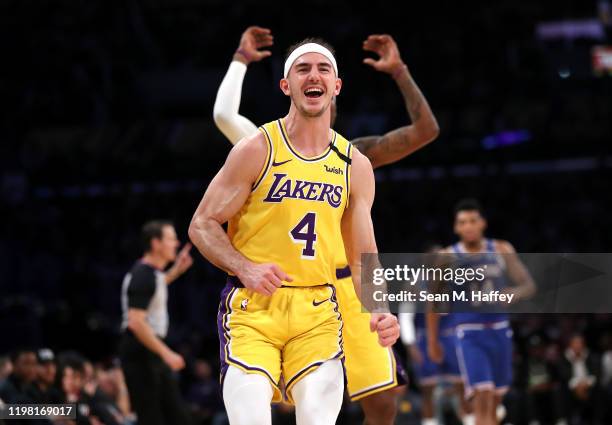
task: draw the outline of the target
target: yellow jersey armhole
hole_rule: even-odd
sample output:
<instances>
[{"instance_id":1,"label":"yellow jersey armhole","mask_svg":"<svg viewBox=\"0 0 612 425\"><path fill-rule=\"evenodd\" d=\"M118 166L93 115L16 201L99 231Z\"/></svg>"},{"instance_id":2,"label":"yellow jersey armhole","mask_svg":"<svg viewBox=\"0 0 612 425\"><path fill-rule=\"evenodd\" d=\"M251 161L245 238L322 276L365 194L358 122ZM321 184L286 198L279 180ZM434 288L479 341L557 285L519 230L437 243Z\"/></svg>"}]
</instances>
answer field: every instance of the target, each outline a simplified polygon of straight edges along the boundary
<instances>
[{"instance_id":1,"label":"yellow jersey armhole","mask_svg":"<svg viewBox=\"0 0 612 425\"><path fill-rule=\"evenodd\" d=\"M255 182L252 187L252 191L255 191L267 174L270 168L272 162L273 154L273 147L271 139L266 129L263 126L258 128L264 136L267 143L267 156L266 161Z\"/></svg>"},{"instance_id":2,"label":"yellow jersey armhole","mask_svg":"<svg viewBox=\"0 0 612 425\"><path fill-rule=\"evenodd\" d=\"M345 168L346 182L346 195L347 193L346 199L345 208L349 208L350 194L350 190L351 174L350 176L352 158L353 148L351 141L347 141L347 147L346 156L351 160L350 162L346 162Z\"/></svg>"}]
</instances>

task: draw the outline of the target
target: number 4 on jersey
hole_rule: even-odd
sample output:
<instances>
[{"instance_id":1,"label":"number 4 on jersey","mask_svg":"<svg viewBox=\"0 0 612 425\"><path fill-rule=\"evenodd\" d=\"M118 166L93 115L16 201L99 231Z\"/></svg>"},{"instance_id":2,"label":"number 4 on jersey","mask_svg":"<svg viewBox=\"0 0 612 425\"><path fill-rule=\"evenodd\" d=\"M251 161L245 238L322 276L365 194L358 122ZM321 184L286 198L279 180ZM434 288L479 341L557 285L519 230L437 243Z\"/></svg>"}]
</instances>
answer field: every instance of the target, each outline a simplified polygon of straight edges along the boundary
<instances>
[{"instance_id":1,"label":"number 4 on jersey","mask_svg":"<svg viewBox=\"0 0 612 425\"><path fill-rule=\"evenodd\" d=\"M317 237L315 230L316 220L316 214L312 212L308 212L289 233L294 243L299 243L304 245L301 257L305 259L315 259L315 254L314 245L316 241Z\"/></svg>"}]
</instances>

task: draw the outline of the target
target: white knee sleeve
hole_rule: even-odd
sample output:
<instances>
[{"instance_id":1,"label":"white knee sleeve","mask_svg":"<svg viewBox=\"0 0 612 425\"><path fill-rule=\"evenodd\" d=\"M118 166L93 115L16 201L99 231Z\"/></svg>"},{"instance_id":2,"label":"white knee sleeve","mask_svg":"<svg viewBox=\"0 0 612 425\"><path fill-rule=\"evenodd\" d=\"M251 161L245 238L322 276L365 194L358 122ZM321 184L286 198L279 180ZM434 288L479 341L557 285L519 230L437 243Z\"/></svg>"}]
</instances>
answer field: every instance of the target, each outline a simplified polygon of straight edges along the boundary
<instances>
[{"instance_id":1,"label":"white knee sleeve","mask_svg":"<svg viewBox=\"0 0 612 425\"><path fill-rule=\"evenodd\" d=\"M341 408L344 390L343 368L340 360L328 360L316 370L306 376L293 386L291 394L295 402L296 412L296 425L334 425Z\"/></svg>"},{"instance_id":2,"label":"white knee sleeve","mask_svg":"<svg viewBox=\"0 0 612 425\"><path fill-rule=\"evenodd\" d=\"M228 367L223 384L223 398L230 425L271 425L271 402L273 394L272 386L267 378L258 374L248 374L233 366Z\"/></svg>"}]
</instances>

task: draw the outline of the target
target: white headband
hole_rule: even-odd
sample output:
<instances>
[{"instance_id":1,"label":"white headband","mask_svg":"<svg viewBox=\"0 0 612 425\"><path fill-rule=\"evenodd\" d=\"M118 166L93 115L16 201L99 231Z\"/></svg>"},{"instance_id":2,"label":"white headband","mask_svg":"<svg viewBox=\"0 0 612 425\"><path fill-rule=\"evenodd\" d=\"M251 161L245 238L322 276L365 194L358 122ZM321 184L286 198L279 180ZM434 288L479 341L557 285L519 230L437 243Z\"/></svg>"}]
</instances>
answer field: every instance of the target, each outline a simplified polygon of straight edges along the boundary
<instances>
[{"instance_id":1,"label":"white headband","mask_svg":"<svg viewBox=\"0 0 612 425\"><path fill-rule=\"evenodd\" d=\"M337 77L338 75L338 69L336 61L332 53L328 49L321 45L316 43L307 43L295 49L289 56L285 62L284 69L284 78L287 78L290 69L294 62L301 56L307 53L317 53L321 54L327 58L331 62Z\"/></svg>"}]
</instances>

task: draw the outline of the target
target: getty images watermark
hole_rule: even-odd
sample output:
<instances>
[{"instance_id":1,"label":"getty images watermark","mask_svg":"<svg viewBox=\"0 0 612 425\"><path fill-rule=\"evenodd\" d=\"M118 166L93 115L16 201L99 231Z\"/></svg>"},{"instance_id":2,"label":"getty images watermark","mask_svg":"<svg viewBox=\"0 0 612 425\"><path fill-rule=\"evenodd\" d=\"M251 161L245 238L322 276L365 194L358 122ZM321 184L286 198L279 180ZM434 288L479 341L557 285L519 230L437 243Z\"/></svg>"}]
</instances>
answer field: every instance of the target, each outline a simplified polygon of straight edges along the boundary
<instances>
[{"instance_id":1,"label":"getty images watermark","mask_svg":"<svg viewBox=\"0 0 612 425\"><path fill-rule=\"evenodd\" d=\"M517 294L511 292L507 292L505 288L496 289L495 282L487 282L493 276L489 271L489 265L485 264L479 267L430 267L423 265L416 268L404 264L403 266L397 265L392 268L375 267L372 272L372 284L380 287L389 281L396 282L401 282L414 288L419 283L455 285L460 288L452 290L447 290L443 287L431 288L421 289L416 292L412 290L401 290L389 293L386 289L374 290L372 295L375 302L464 302L480 304L490 302L499 302L512 303ZM502 276L497 269L495 277Z\"/></svg>"},{"instance_id":2,"label":"getty images watermark","mask_svg":"<svg viewBox=\"0 0 612 425\"><path fill-rule=\"evenodd\" d=\"M437 311L492 313L504 312L529 313L612 313L612 253L530 253L508 254L487 253L469 254L438 253L434 254L412 253L378 254L363 254L362 259L362 273L361 300L365 311L389 311L393 312L410 311L424 311L434 305Z\"/></svg>"}]
</instances>

